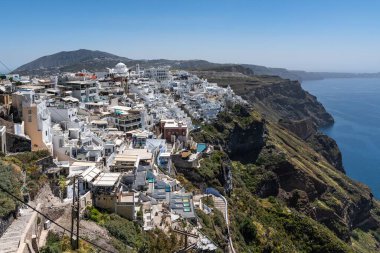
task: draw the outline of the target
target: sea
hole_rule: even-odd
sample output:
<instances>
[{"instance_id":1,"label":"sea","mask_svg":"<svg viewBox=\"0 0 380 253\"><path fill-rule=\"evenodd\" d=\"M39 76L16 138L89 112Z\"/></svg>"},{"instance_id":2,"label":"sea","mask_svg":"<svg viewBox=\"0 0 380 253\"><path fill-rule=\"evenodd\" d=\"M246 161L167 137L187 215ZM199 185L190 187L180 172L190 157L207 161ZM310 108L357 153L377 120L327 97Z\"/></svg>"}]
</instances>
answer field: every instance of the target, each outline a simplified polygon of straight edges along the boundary
<instances>
[{"instance_id":1,"label":"sea","mask_svg":"<svg viewBox=\"0 0 380 253\"><path fill-rule=\"evenodd\" d=\"M335 121L334 126L320 130L337 141L342 154L344 167L348 176L369 186L377 199L380 199L380 79L374 78L341 78L339 79L330 79L307 81L302 81L302 87L317 98L324 106L329 113L334 117Z\"/></svg>"}]
</instances>

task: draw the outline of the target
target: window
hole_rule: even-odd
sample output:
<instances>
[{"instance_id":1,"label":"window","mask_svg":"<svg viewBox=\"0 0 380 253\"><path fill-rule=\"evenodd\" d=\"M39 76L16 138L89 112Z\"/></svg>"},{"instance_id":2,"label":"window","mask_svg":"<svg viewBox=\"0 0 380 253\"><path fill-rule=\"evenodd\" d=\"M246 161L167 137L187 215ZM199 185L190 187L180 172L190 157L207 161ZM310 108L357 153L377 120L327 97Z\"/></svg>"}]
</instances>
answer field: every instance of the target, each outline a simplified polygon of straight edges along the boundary
<instances>
[{"instance_id":1,"label":"window","mask_svg":"<svg viewBox=\"0 0 380 253\"><path fill-rule=\"evenodd\" d=\"M32 110L30 108L28 111L28 114L32 114Z\"/></svg>"},{"instance_id":2,"label":"window","mask_svg":"<svg viewBox=\"0 0 380 253\"><path fill-rule=\"evenodd\" d=\"M28 122L32 122L32 116L30 114L28 117Z\"/></svg>"}]
</instances>

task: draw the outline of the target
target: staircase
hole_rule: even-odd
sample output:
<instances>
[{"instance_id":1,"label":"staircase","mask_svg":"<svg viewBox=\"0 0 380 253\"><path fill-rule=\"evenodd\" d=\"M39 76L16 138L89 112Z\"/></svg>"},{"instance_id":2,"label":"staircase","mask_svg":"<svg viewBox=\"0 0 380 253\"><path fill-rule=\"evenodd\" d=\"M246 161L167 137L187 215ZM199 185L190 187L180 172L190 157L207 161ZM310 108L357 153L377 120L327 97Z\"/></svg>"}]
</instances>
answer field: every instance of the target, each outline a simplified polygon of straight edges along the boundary
<instances>
[{"instance_id":1,"label":"staircase","mask_svg":"<svg viewBox=\"0 0 380 253\"><path fill-rule=\"evenodd\" d=\"M21 215L16 219L11 224L0 239L0 253L12 253L17 251L22 234L32 215L33 211L32 209L21 209L20 211Z\"/></svg>"},{"instance_id":2,"label":"staircase","mask_svg":"<svg viewBox=\"0 0 380 253\"><path fill-rule=\"evenodd\" d=\"M222 212L224 219L226 216L226 206L224 200L222 198L213 196L214 204L215 208Z\"/></svg>"}]
</instances>

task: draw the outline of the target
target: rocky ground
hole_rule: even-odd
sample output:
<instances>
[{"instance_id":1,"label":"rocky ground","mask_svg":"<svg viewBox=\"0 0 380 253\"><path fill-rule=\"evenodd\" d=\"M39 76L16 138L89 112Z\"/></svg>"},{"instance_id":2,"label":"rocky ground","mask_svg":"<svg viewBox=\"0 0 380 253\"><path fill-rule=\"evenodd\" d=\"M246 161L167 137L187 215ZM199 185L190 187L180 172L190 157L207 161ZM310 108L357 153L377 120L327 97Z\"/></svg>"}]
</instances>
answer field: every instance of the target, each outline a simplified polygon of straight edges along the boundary
<instances>
[{"instance_id":1,"label":"rocky ground","mask_svg":"<svg viewBox=\"0 0 380 253\"><path fill-rule=\"evenodd\" d=\"M71 202L63 202L57 197L53 194L49 185L47 183L40 191L36 199L31 204L42 203L43 205L42 212L60 225L70 230L71 218ZM95 243L100 246L105 248L111 251L116 252L115 248L111 245L111 237L108 232L105 228L100 226L94 222L82 219L80 222L80 236L85 238ZM60 234L63 234L63 229L59 227L54 224L52 224L49 230L43 230L40 239L39 244L41 248L46 242L46 238L49 231Z\"/></svg>"}]
</instances>

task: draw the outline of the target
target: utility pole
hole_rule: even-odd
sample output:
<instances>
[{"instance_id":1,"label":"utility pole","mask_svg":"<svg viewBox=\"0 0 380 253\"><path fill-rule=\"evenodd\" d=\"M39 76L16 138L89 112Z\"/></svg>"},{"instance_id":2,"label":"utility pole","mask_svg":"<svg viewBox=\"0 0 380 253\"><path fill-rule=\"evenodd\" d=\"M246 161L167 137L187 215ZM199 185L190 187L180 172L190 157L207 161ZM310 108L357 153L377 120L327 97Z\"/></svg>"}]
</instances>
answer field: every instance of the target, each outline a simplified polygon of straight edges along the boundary
<instances>
[{"instance_id":1,"label":"utility pole","mask_svg":"<svg viewBox=\"0 0 380 253\"><path fill-rule=\"evenodd\" d=\"M75 195L76 197L75 190L76 178L74 175L73 182L73 194L71 215L71 230L70 234L71 244L72 249L75 250L74 235L74 227L75 215L74 216L75 209L74 211L75 205Z\"/></svg>"},{"instance_id":2,"label":"utility pole","mask_svg":"<svg viewBox=\"0 0 380 253\"><path fill-rule=\"evenodd\" d=\"M80 197L79 184L80 182L78 177L74 175L73 186L73 199L72 203L71 222L71 244L72 250L76 250L79 249L79 237L80 207ZM74 233L75 227L76 225L76 233L74 236Z\"/></svg>"},{"instance_id":3,"label":"utility pole","mask_svg":"<svg viewBox=\"0 0 380 253\"><path fill-rule=\"evenodd\" d=\"M76 240L77 238L76 243L76 249L79 249L79 233L80 217L80 199L79 182L79 177L77 180L77 208L76 212L77 216L76 219L77 217L77 233Z\"/></svg>"}]
</instances>

